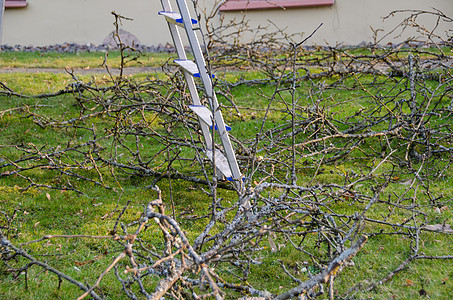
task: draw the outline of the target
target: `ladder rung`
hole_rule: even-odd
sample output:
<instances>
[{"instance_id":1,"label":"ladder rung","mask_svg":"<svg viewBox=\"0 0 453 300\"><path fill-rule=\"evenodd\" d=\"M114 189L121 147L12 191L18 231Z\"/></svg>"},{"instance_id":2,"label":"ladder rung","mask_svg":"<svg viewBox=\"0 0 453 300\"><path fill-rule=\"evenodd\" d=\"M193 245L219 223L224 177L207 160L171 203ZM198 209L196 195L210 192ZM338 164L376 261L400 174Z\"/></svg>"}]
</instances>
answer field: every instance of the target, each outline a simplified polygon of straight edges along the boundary
<instances>
[{"instance_id":1,"label":"ladder rung","mask_svg":"<svg viewBox=\"0 0 453 300\"><path fill-rule=\"evenodd\" d=\"M188 72L193 76L199 78L201 77L197 66L194 61L183 59L178 59L173 61L181 67ZM216 76L212 75L212 79L213 78Z\"/></svg>"},{"instance_id":2,"label":"ladder rung","mask_svg":"<svg viewBox=\"0 0 453 300\"><path fill-rule=\"evenodd\" d=\"M222 153L220 150L216 149L215 152L215 161L214 163L216 167L229 181L233 181L232 173L231 172L227 159ZM212 161L213 159L213 151L211 150L206 150L206 154L208 158Z\"/></svg>"},{"instance_id":3,"label":"ladder rung","mask_svg":"<svg viewBox=\"0 0 453 300\"><path fill-rule=\"evenodd\" d=\"M168 22L175 24L181 27L184 27L183 20L180 14L176 12L162 11L161 12L160 10L159 15L164 15ZM191 18L192 24L197 24L197 20Z\"/></svg>"},{"instance_id":4,"label":"ladder rung","mask_svg":"<svg viewBox=\"0 0 453 300\"><path fill-rule=\"evenodd\" d=\"M189 107L196 115L200 117L200 119L212 129L212 111L207 108L206 106L200 105L189 105ZM225 125L226 132L227 131L231 131L231 127L227 125ZM214 130L218 130L217 124L216 123Z\"/></svg>"}]
</instances>

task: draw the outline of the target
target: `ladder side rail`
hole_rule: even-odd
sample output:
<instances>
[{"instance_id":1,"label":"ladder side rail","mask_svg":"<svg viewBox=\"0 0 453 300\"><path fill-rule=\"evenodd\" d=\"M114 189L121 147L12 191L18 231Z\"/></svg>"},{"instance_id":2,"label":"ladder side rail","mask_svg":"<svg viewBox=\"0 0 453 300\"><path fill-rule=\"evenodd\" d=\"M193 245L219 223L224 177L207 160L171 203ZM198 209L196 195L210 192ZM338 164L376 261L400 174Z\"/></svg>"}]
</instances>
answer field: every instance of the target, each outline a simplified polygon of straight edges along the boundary
<instances>
[{"instance_id":1,"label":"ladder side rail","mask_svg":"<svg viewBox=\"0 0 453 300\"><path fill-rule=\"evenodd\" d=\"M211 108L214 113L214 118L218 128L224 150L234 179L239 181L243 180L230 139L226 129L224 120L219 108L218 102L212 85L211 77L208 73L206 67L206 63L199 43L192 26L190 14L185 0L177 0L178 7L183 20L185 30L187 34L195 59L195 61L198 67L205 91L211 103Z\"/></svg>"},{"instance_id":2,"label":"ladder side rail","mask_svg":"<svg viewBox=\"0 0 453 300\"><path fill-rule=\"evenodd\" d=\"M183 43L177 26L174 24L167 22L174 45L178 55L179 59L187 59L187 58ZM183 71L193 103L193 104L197 105L201 105L201 103L195 82L191 74L185 71ZM208 146L209 149L212 144L212 139L210 131L208 126L198 117L202 132L205 142ZM162 8L163 6L164 11L173 11L169 0L161 0Z\"/></svg>"},{"instance_id":3,"label":"ladder side rail","mask_svg":"<svg viewBox=\"0 0 453 300\"><path fill-rule=\"evenodd\" d=\"M208 98L212 98L213 91L211 79L207 71L206 67L206 63L199 43L192 25L191 20L190 14L185 0L176 0L181 15L186 33L195 59L200 75L202 81Z\"/></svg>"},{"instance_id":4,"label":"ladder side rail","mask_svg":"<svg viewBox=\"0 0 453 300\"><path fill-rule=\"evenodd\" d=\"M233 149L230 138L225 125L220 109L216 109L214 113L214 118L218 128L219 135L221 139L222 143L233 177L233 179L237 180L241 182L242 178L242 175L239 168L234 150ZM213 94L213 103L217 104L216 94ZM219 105L214 105L217 107Z\"/></svg>"},{"instance_id":5,"label":"ladder side rail","mask_svg":"<svg viewBox=\"0 0 453 300\"><path fill-rule=\"evenodd\" d=\"M169 27L170 33L177 52L178 57L182 60L186 60L187 58L183 43L177 25L167 22ZM196 105L201 105L201 102L199 98L198 92L196 88L196 85L192 76L192 75L185 71L184 72L185 78L194 103ZM173 11L169 0L161 0L162 6L165 11ZM192 24L189 25L192 26Z\"/></svg>"}]
</instances>

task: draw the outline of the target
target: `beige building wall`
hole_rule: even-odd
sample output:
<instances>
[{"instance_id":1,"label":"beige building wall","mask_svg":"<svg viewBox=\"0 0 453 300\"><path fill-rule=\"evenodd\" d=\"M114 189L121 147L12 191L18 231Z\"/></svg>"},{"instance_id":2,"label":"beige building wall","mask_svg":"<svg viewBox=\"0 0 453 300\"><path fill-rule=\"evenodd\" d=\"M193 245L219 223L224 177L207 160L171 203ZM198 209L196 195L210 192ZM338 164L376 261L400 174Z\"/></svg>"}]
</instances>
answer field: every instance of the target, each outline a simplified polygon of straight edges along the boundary
<instances>
[{"instance_id":1,"label":"beige building wall","mask_svg":"<svg viewBox=\"0 0 453 300\"><path fill-rule=\"evenodd\" d=\"M453 19L453 0L335 0L335 4L331 6L299 8L295 9L276 9L271 11L263 10L248 11L245 16L251 27L268 24L270 20L281 29L287 28L286 33L303 33L306 37L322 23L323 25L309 43L323 45L327 44L334 45L338 43L346 45L357 45L363 41L368 42L373 42L373 29L384 29L384 33L396 27L405 17L409 16L409 13L399 14L385 20L382 18L397 10L426 10L431 11L436 8ZM436 26L437 17L421 17L420 22L430 30ZM400 42L415 35L414 31L408 30L398 39L387 39L382 43L393 42ZM444 33L449 30L449 34L453 37L453 23L443 23L436 31ZM233 19L240 20L245 12L237 12L233 13L227 12L225 16L225 21ZM391 35L396 37L399 31ZM209 0L203 1L209 4ZM380 31L380 36L384 35Z\"/></svg>"},{"instance_id":2,"label":"beige building wall","mask_svg":"<svg viewBox=\"0 0 453 300\"><path fill-rule=\"evenodd\" d=\"M160 0L29 0L27 8L13 9L6 9L4 15L3 33L2 44L16 45L14 44L40 46L68 42L83 44L89 43L100 44L108 34L114 30L114 17L110 12L114 11L123 16L134 19L133 21L123 21L122 28L136 35L144 45L153 45L170 40L165 20L157 14L161 7Z\"/></svg>"},{"instance_id":3,"label":"beige building wall","mask_svg":"<svg viewBox=\"0 0 453 300\"><path fill-rule=\"evenodd\" d=\"M6 9L4 18L2 44L12 44L41 46L67 42L83 44L89 43L100 44L109 33L114 29L112 11L135 20L124 22L122 28L137 36L143 44L148 45L170 42L166 21L156 13L162 8L159 0L29 0L28 8L14 9ZM381 28L388 30L395 27L402 19L403 15L398 15L385 22L381 19L392 11L402 9L415 9L430 10L434 7L442 11L448 16L453 17L453 0L336 0L334 5L329 7L300 8L283 10L279 9L252 11L245 12L245 16L251 26L266 25L270 20L280 28L287 28L287 33L303 33L308 34L322 22L324 24L310 43L333 45L337 43L348 45L353 45L364 41L368 42L372 41L372 31L370 26L376 29ZM244 12L227 12L221 13L227 21L234 18L238 20L242 19ZM435 18L423 18L423 24L430 29L435 25ZM442 27L438 28L439 32L452 31L453 24L442 23ZM200 5L210 8L215 0L199 0ZM410 36L414 33L406 33L401 39ZM219 15L214 22L219 22Z\"/></svg>"}]
</instances>

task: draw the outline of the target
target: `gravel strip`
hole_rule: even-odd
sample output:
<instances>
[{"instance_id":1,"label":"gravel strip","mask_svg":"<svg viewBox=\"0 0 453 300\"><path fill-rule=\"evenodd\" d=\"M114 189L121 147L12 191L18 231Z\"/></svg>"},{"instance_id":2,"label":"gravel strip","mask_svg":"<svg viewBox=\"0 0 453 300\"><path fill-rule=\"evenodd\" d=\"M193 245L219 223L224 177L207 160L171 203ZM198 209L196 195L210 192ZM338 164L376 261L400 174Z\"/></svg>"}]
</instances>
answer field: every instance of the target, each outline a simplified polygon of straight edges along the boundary
<instances>
[{"instance_id":1,"label":"gravel strip","mask_svg":"<svg viewBox=\"0 0 453 300\"><path fill-rule=\"evenodd\" d=\"M83 45L74 43L65 43L63 44L58 44L46 46L36 46L28 45L30 46L18 45L13 46L9 45L0 45L1 51L10 52L38 52L45 53L49 52L64 53L91 52L104 52L117 50L117 47L109 45L95 45L91 43ZM175 51L174 47L170 44L164 45L160 44L156 46L136 45L134 49L142 52L161 53L170 53Z\"/></svg>"}]
</instances>

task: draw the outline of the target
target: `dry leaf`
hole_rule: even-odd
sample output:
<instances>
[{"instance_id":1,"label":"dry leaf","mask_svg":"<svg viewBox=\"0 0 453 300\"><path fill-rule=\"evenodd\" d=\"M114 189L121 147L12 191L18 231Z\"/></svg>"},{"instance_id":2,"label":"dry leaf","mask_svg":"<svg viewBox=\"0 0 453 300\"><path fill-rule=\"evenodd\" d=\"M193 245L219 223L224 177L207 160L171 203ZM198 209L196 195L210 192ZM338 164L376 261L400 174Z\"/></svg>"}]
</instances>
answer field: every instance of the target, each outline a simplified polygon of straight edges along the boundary
<instances>
[{"instance_id":1,"label":"dry leaf","mask_svg":"<svg viewBox=\"0 0 453 300\"><path fill-rule=\"evenodd\" d=\"M405 285L408 286L413 286L414 284L414 282L412 280L408 279L406 279L406 281Z\"/></svg>"},{"instance_id":2,"label":"dry leaf","mask_svg":"<svg viewBox=\"0 0 453 300\"><path fill-rule=\"evenodd\" d=\"M77 266L83 266L87 264L93 263L97 260L101 259L104 255L98 255L96 256L92 259L82 262L79 262L77 261L73 263ZM61 245L60 246L61 248Z\"/></svg>"},{"instance_id":3,"label":"dry leaf","mask_svg":"<svg viewBox=\"0 0 453 300\"><path fill-rule=\"evenodd\" d=\"M274 241L270 235L268 235L268 239L272 254L273 252L274 254L277 250L277 249L276 245Z\"/></svg>"},{"instance_id":4,"label":"dry leaf","mask_svg":"<svg viewBox=\"0 0 453 300\"><path fill-rule=\"evenodd\" d=\"M354 193L349 191L345 191L342 195L342 196L345 200L354 199L355 197Z\"/></svg>"},{"instance_id":5,"label":"dry leaf","mask_svg":"<svg viewBox=\"0 0 453 300\"><path fill-rule=\"evenodd\" d=\"M436 207L435 211L441 214L442 213L448 210L448 207L447 206L443 206L439 208L437 207Z\"/></svg>"},{"instance_id":6,"label":"dry leaf","mask_svg":"<svg viewBox=\"0 0 453 300\"><path fill-rule=\"evenodd\" d=\"M187 219L189 220L194 219L198 217L199 216L195 214L193 215L189 215L191 214L187 215L182 216L184 217L182 218Z\"/></svg>"},{"instance_id":7,"label":"dry leaf","mask_svg":"<svg viewBox=\"0 0 453 300\"><path fill-rule=\"evenodd\" d=\"M51 197L49 193L46 193L46 196L48 200L51 200Z\"/></svg>"},{"instance_id":8,"label":"dry leaf","mask_svg":"<svg viewBox=\"0 0 453 300\"><path fill-rule=\"evenodd\" d=\"M434 231L448 233L453 233L453 228L448 224L438 224L434 225L427 225L423 228L429 231Z\"/></svg>"},{"instance_id":9,"label":"dry leaf","mask_svg":"<svg viewBox=\"0 0 453 300\"><path fill-rule=\"evenodd\" d=\"M398 183L402 185L408 186L412 184L413 179L408 179L408 180L400 182Z\"/></svg>"},{"instance_id":10,"label":"dry leaf","mask_svg":"<svg viewBox=\"0 0 453 300\"><path fill-rule=\"evenodd\" d=\"M87 260L89 261L81 262L79 262L77 261L73 263L77 266L84 266L86 264L91 263L94 261L92 260Z\"/></svg>"}]
</instances>

